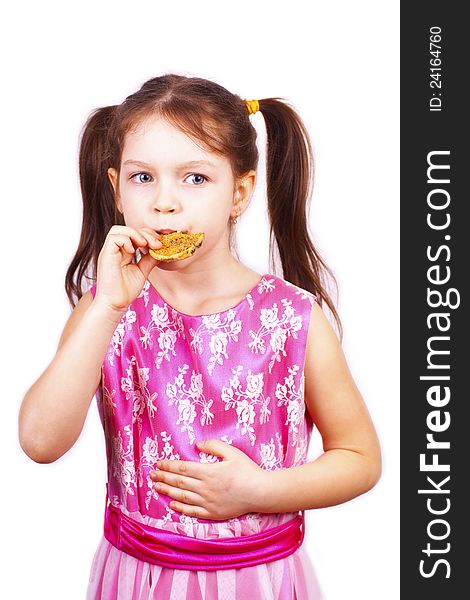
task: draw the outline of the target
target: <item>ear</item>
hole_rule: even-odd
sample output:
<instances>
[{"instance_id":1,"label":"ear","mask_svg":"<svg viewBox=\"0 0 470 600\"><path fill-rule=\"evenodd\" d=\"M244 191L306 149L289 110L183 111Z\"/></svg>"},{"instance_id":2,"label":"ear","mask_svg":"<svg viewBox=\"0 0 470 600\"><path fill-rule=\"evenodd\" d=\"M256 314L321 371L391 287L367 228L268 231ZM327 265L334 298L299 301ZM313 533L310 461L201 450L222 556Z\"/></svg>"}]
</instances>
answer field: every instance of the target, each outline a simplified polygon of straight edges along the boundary
<instances>
[{"instance_id":1,"label":"ear","mask_svg":"<svg viewBox=\"0 0 470 600\"><path fill-rule=\"evenodd\" d=\"M113 188L115 197L116 206L120 213L122 214L121 202L120 201L118 183L118 171L114 168L110 167L107 171L107 174Z\"/></svg>"},{"instance_id":2,"label":"ear","mask_svg":"<svg viewBox=\"0 0 470 600\"><path fill-rule=\"evenodd\" d=\"M231 218L235 218L241 215L245 211L248 206L256 184L256 171L251 170L237 180L235 184L235 188L233 200L233 205L231 214Z\"/></svg>"}]
</instances>

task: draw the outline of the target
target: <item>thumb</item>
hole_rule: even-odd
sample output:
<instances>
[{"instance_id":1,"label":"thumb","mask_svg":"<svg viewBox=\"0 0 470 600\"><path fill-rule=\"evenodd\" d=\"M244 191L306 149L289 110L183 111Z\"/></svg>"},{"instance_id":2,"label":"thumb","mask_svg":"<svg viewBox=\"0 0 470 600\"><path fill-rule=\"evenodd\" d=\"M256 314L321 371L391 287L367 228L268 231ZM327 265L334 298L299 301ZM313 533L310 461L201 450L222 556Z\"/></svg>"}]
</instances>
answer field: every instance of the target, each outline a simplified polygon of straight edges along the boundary
<instances>
[{"instance_id":1,"label":"thumb","mask_svg":"<svg viewBox=\"0 0 470 600\"><path fill-rule=\"evenodd\" d=\"M152 257L150 253L145 253L139 261L137 265L146 279L152 270L159 261Z\"/></svg>"},{"instance_id":2,"label":"thumb","mask_svg":"<svg viewBox=\"0 0 470 600\"><path fill-rule=\"evenodd\" d=\"M206 453L207 453L224 458L228 456L231 450L231 446L221 440L215 439L210 439L208 440L200 441L196 444L199 449Z\"/></svg>"}]
</instances>

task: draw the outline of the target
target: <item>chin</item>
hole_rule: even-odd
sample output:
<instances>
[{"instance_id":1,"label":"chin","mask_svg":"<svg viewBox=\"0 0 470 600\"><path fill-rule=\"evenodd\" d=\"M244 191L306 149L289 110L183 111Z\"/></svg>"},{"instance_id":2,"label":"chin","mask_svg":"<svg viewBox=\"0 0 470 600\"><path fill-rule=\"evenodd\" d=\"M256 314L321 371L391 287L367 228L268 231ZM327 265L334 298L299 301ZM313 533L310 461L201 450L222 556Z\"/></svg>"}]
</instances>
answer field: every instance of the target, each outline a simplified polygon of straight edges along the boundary
<instances>
[{"instance_id":1,"label":"chin","mask_svg":"<svg viewBox=\"0 0 470 600\"><path fill-rule=\"evenodd\" d=\"M192 262L192 257L189 257L183 260L164 262L159 262L156 266L156 268L169 272L179 272L184 271L187 266Z\"/></svg>"}]
</instances>

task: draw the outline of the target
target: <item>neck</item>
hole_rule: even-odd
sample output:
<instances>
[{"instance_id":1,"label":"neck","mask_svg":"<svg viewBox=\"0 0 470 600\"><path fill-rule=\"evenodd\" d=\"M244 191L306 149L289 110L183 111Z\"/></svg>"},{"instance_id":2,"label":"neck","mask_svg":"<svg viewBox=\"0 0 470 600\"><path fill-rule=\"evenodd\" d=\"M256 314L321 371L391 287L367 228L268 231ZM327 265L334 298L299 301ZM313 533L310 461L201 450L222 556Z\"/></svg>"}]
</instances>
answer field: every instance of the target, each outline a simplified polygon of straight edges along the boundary
<instances>
[{"instance_id":1,"label":"neck","mask_svg":"<svg viewBox=\"0 0 470 600\"><path fill-rule=\"evenodd\" d=\"M167 263L161 263L152 270L148 278L151 284L159 290L174 297L190 298L195 302L206 299L216 293L220 294L222 290L233 289L237 279L245 268L240 262L235 259L231 253L219 253L209 259L205 257L198 261L196 255L187 260Z\"/></svg>"}]
</instances>

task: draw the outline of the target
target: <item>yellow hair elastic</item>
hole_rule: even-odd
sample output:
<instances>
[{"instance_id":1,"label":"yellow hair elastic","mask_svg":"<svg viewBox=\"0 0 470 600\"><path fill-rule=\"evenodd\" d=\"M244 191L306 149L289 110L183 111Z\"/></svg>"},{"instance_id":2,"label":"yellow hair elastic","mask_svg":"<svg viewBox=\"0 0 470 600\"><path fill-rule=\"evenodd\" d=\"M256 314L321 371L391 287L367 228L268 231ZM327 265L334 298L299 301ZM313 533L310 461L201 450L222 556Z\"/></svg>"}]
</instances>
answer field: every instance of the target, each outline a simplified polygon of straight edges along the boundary
<instances>
[{"instance_id":1,"label":"yellow hair elastic","mask_svg":"<svg viewBox=\"0 0 470 600\"><path fill-rule=\"evenodd\" d=\"M245 100L245 103L249 114L254 114L259 111L259 104L258 100L254 99L255 100Z\"/></svg>"}]
</instances>

